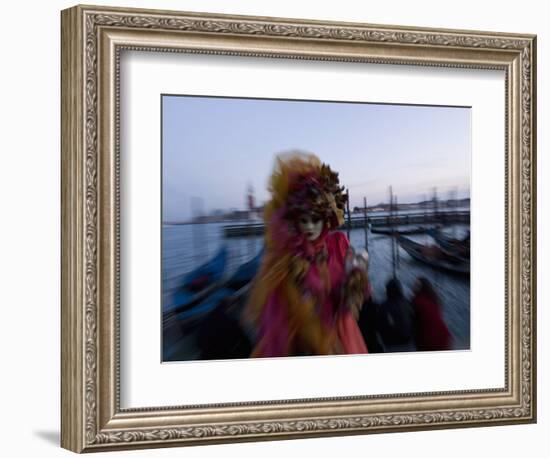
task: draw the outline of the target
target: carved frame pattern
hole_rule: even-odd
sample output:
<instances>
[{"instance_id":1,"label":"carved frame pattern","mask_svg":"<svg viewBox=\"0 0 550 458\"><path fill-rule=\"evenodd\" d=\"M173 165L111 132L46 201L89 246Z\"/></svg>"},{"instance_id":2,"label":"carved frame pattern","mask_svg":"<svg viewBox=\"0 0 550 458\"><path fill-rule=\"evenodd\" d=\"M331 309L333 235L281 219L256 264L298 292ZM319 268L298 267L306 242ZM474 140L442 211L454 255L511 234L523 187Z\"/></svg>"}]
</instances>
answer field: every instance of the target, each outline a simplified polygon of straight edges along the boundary
<instances>
[{"instance_id":1,"label":"carved frame pattern","mask_svg":"<svg viewBox=\"0 0 550 458\"><path fill-rule=\"evenodd\" d=\"M83 314L79 316L74 312L63 327L77 325L82 331L83 348L81 374L73 391L69 390L63 413L65 423L79 419L80 431L62 431L62 446L77 451L86 451L205 442L209 439L230 440L268 439L358 433L379 430L387 431L433 427L450 427L535 420L535 253L536 247L535 222L535 37L471 32L409 29L397 27L323 23L265 18L241 17L87 7L75 7L63 18L74 37L80 30L84 49L71 48L65 59L81 57L82 79L76 85L83 83L83 101L78 107L82 114L83 149L82 176L82 201L75 203L66 198L64 202L64 212L74 211L74 205L82 205L82 228L76 223L66 231L82 231L82 248ZM98 185L99 101L98 89L99 69L99 37L103 29L117 29L240 36L280 37L319 41L409 45L431 49L459 48L465 50L504 51L519 58L520 92L519 102L521 167L520 180L521 261L516 268L521 278L521 284L519 332L521 370L519 376L520 389L519 404L482 408L452 408L429 412L352 415L327 418L269 420L143 428L105 427L100 424L98 410L101 378L98 374L99 281L98 244L99 231L98 214L100 202ZM128 44L117 44L115 81L118 89L118 63L121 48L160 52L192 52L306 59L317 59L478 68L504 68L510 81L510 68L494 61L471 63L422 59L333 56L326 57L291 54L217 50L211 51L149 46L133 47ZM64 378L75 366L73 357L65 358ZM118 404L119 388L117 375L114 413L121 412ZM64 307L82 307L77 303L65 302ZM118 91L115 120L118 127ZM75 262L66 259L67 269ZM150 412L155 409L142 409L141 414ZM65 240L64 247L75 248ZM75 80L74 74L68 74L67 79ZM315 400L297 400L291 402L310 402ZM74 154L69 149L62 154ZM62 345L69 345L66 337ZM116 202L118 206L118 184Z\"/></svg>"}]
</instances>

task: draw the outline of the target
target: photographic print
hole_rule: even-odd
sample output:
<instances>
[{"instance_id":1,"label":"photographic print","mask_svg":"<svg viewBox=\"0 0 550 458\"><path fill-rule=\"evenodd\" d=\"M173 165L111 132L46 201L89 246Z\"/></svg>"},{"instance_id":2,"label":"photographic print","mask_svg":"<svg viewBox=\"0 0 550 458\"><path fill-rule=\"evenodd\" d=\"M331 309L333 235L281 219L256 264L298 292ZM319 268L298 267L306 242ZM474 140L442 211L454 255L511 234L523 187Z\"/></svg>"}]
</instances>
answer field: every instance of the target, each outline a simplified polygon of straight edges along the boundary
<instances>
[{"instance_id":1,"label":"photographic print","mask_svg":"<svg viewBox=\"0 0 550 458\"><path fill-rule=\"evenodd\" d=\"M531 34L429 28L78 5L61 12L61 446L76 452L86 452L533 423L537 420L536 352L536 36Z\"/></svg>"},{"instance_id":2,"label":"photographic print","mask_svg":"<svg viewBox=\"0 0 550 458\"><path fill-rule=\"evenodd\" d=\"M470 107L173 95L162 96L162 362L176 361L361 354L396 352L465 350L470 348L470 158L471 152Z\"/></svg>"}]
</instances>

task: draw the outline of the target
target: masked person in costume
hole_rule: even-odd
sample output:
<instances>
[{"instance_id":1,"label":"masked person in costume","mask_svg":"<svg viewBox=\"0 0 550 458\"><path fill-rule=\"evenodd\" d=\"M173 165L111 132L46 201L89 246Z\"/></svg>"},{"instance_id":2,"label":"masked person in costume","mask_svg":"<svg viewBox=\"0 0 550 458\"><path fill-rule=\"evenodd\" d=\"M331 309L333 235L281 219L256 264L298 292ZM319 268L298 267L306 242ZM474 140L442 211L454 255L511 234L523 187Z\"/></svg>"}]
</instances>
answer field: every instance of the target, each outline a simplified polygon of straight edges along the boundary
<instances>
[{"instance_id":1,"label":"masked person in costume","mask_svg":"<svg viewBox=\"0 0 550 458\"><path fill-rule=\"evenodd\" d=\"M269 186L271 198L264 211L265 227L265 252L260 270L253 283L247 309L247 317L255 325L256 343L252 357L265 357L367 353L367 348L356 321L363 303L370 293L367 275L367 255L355 255L346 236L336 230L344 221L345 194L339 184L338 175L314 155L297 153L278 156Z\"/></svg>"}]
</instances>

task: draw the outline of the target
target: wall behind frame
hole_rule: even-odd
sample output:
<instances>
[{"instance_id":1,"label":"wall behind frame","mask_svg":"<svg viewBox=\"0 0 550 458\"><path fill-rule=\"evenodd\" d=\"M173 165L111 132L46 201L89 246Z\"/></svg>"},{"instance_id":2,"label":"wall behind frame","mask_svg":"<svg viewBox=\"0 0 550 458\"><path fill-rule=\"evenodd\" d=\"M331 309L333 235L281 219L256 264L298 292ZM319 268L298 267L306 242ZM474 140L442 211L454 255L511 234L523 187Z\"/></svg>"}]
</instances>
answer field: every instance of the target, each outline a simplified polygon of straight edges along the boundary
<instances>
[{"instance_id":1,"label":"wall behind frame","mask_svg":"<svg viewBox=\"0 0 550 458\"><path fill-rule=\"evenodd\" d=\"M2 445L6 456L68 457L68 452L59 448L59 222L60 216L59 195L59 74L59 11L76 3L63 1L10 3L3 7L3 24L0 29L4 65L1 77L0 193L2 202L2 223L0 227L1 279L0 298L3 314L0 324L0 340L2 352L1 424L8 432ZM538 139L539 227L538 360L539 392L537 425L482 428L231 445L116 453L136 457L161 456L172 457L179 456L207 458L237 455L243 457L292 455L337 456L399 456L406 453L407 458L444 455L450 457L477 456L480 451L501 457L542 456L542 445L549 441L544 434L550 432L549 403L543 386L547 381L546 331L550 331L549 313L544 310L546 293L542 279L548 276L547 242L541 235L548 230L548 211L544 212L542 203L548 196L548 187L542 180L542 175L550 173L548 158L541 153L548 145L541 126L546 125L550 98L543 82L549 78L544 44L550 39L543 2L477 1L466 0L451 4L433 1L395 1L390 4L358 2L352 0L295 2L288 0L246 0L118 1L114 3L96 0L95 4L137 7L389 24L533 33L538 34Z\"/></svg>"}]
</instances>

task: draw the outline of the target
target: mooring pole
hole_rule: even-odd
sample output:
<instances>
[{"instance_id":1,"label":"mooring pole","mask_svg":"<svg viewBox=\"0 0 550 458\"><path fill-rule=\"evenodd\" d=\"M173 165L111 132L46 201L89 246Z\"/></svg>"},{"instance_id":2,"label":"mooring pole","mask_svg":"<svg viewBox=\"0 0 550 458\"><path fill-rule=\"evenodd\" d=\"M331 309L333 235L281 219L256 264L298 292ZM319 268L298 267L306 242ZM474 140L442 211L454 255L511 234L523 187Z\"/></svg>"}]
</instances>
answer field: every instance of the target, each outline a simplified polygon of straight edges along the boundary
<instances>
[{"instance_id":1,"label":"mooring pole","mask_svg":"<svg viewBox=\"0 0 550 458\"><path fill-rule=\"evenodd\" d=\"M350 243L351 244L350 234L351 226L350 203L349 205L349 187L346 192L347 192L347 199L346 203L347 213L347 236Z\"/></svg>"},{"instance_id":2,"label":"mooring pole","mask_svg":"<svg viewBox=\"0 0 550 458\"><path fill-rule=\"evenodd\" d=\"M433 198L434 214L434 218L436 225L438 224L439 220L439 211L437 191L437 187L434 187L433 190Z\"/></svg>"},{"instance_id":3,"label":"mooring pole","mask_svg":"<svg viewBox=\"0 0 550 458\"><path fill-rule=\"evenodd\" d=\"M457 239L456 227L458 220L457 198L458 189L455 186L451 192L451 200L453 208L453 217L454 223L452 227L453 238Z\"/></svg>"},{"instance_id":4,"label":"mooring pole","mask_svg":"<svg viewBox=\"0 0 550 458\"><path fill-rule=\"evenodd\" d=\"M399 268L399 260L400 262L399 255L399 245L397 240L396 238L395 245L395 251L396 263L396 267ZM395 202L395 210L397 221L399 221L398 208L398 203L397 194L394 198Z\"/></svg>"},{"instance_id":5,"label":"mooring pole","mask_svg":"<svg viewBox=\"0 0 550 458\"><path fill-rule=\"evenodd\" d=\"M364 206L363 210L364 214L364 226L365 244L365 248L368 253L368 226L367 207L367 200L365 196L364 198Z\"/></svg>"},{"instance_id":6,"label":"mooring pole","mask_svg":"<svg viewBox=\"0 0 550 458\"><path fill-rule=\"evenodd\" d=\"M393 209L393 205L394 203L392 186L390 185L389 189L390 195L390 225L391 243L392 263L393 277L396 278L396 265L395 246L396 242L394 226Z\"/></svg>"}]
</instances>

